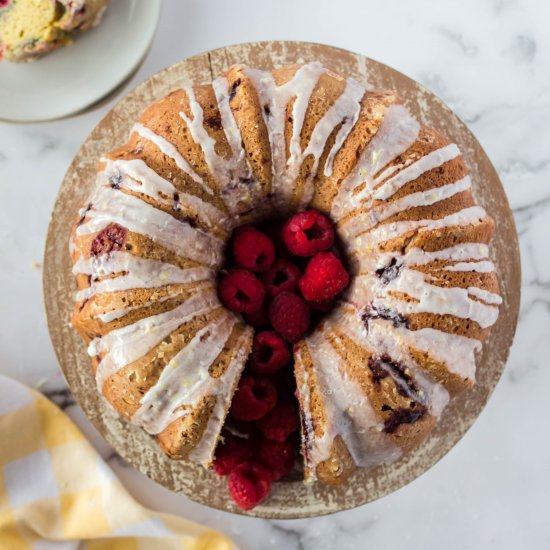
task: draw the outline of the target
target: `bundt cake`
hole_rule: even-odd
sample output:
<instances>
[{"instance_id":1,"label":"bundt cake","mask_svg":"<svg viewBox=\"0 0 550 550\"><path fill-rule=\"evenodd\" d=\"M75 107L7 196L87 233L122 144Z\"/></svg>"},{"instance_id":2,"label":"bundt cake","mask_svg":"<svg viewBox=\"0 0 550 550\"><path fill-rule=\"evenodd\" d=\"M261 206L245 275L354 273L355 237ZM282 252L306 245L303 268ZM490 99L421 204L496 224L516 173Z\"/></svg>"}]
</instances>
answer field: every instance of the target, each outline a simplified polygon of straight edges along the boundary
<instances>
[{"instance_id":1,"label":"bundt cake","mask_svg":"<svg viewBox=\"0 0 550 550\"><path fill-rule=\"evenodd\" d=\"M99 24L107 4L108 0L0 0L0 57L12 62L30 61L60 47L71 43L75 34L89 29Z\"/></svg>"},{"instance_id":2,"label":"bundt cake","mask_svg":"<svg viewBox=\"0 0 550 550\"><path fill-rule=\"evenodd\" d=\"M339 484L356 468L391 462L419 444L430 433L450 397L475 383L475 355L497 318L501 301L497 279L488 246L495 223L474 200L465 163L457 146L437 131L418 122L400 102L395 91L371 91L313 61L268 72L235 65L211 84L178 89L148 107L131 131L128 142L100 159L96 186L73 227L70 247L78 289L72 323L87 343L99 389L118 412L153 435L168 456L210 466L226 414L251 349L253 330L241 316L222 307L216 287L228 240L237 227L271 218L282 219L309 207L331 218L350 273L350 283L332 310L294 346L294 367L301 422L302 451L306 478Z\"/></svg>"}]
</instances>

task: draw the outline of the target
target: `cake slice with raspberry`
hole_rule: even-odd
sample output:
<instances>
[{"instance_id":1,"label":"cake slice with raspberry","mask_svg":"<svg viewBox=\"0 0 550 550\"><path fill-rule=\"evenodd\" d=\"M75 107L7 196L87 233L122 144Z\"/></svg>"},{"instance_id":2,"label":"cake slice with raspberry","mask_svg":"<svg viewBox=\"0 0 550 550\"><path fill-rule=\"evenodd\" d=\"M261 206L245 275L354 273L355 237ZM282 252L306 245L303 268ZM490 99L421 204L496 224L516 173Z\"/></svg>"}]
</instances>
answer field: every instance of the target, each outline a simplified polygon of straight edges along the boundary
<instances>
[{"instance_id":1,"label":"cake slice with raspberry","mask_svg":"<svg viewBox=\"0 0 550 550\"><path fill-rule=\"evenodd\" d=\"M349 274L340 258L342 254L335 242L334 225L326 216L315 210L310 209L295 214L284 222L271 222L267 228L245 225L235 231L218 285L219 298L226 308L245 317L255 330L252 348L236 391L221 436L222 442L216 450L213 466L218 475L227 477L228 492L240 509L250 510L262 502L270 492L271 484L287 476L296 468L295 476L301 476L301 466L297 459L301 450L300 437L299 393L293 376L294 370L299 374L299 366L294 367L294 352L300 348L299 341L312 332L325 315L336 306L337 299L349 283ZM306 459L305 472L309 477L309 464Z\"/></svg>"},{"instance_id":2,"label":"cake slice with raspberry","mask_svg":"<svg viewBox=\"0 0 550 550\"><path fill-rule=\"evenodd\" d=\"M75 34L89 29L99 24L109 0L0 0L0 59L15 62L31 61L57 48L71 44Z\"/></svg>"}]
</instances>

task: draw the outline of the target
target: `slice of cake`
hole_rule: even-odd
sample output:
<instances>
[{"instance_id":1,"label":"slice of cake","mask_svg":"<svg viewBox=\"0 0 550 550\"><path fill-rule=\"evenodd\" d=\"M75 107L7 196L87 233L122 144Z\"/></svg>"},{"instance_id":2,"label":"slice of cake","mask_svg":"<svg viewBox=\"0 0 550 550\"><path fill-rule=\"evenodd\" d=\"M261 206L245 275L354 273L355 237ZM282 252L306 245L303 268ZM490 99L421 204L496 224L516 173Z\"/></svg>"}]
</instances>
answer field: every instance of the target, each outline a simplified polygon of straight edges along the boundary
<instances>
[{"instance_id":1,"label":"slice of cake","mask_svg":"<svg viewBox=\"0 0 550 550\"><path fill-rule=\"evenodd\" d=\"M4 59L13 62L20 62L33 60L57 48L71 44L75 34L90 29L99 23L105 10L108 0L0 0L0 60Z\"/></svg>"}]
</instances>

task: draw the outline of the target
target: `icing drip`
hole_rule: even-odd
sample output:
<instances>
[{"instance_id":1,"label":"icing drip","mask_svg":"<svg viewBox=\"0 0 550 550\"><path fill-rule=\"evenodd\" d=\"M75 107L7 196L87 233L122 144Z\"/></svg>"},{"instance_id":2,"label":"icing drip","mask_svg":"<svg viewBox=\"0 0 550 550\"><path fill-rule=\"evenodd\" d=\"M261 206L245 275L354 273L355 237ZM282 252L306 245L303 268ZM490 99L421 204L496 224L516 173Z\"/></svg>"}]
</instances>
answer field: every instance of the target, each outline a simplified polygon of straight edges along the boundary
<instances>
[{"instance_id":1,"label":"icing drip","mask_svg":"<svg viewBox=\"0 0 550 550\"><path fill-rule=\"evenodd\" d=\"M155 144L162 153L172 159L180 169L189 176L197 183L198 183L205 192L211 195L214 194L212 190L192 168L179 152L175 146L164 138L156 134L152 130L138 123L132 128L132 132L135 132L143 138L148 140Z\"/></svg>"},{"instance_id":2,"label":"icing drip","mask_svg":"<svg viewBox=\"0 0 550 550\"><path fill-rule=\"evenodd\" d=\"M402 105L391 105L387 110L378 131L365 148L356 166L340 185L332 205L331 214L337 220L357 207L362 197L361 193L352 194L356 189L364 184L366 193L370 193L374 186L374 176L385 166L407 150L415 141L419 133L420 125L408 112Z\"/></svg>"},{"instance_id":3,"label":"icing drip","mask_svg":"<svg viewBox=\"0 0 550 550\"><path fill-rule=\"evenodd\" d=\"M475 352L481 350L481 344L478 340L429 328L425 328L412 332L408 330L393 326L390 322L374 321L384 325L383 330L387 332L388 337L403 346L410 346L429 354L437 361L443 363L448 370L464 379L475 381Z\"/></svg>"},{"instance_id":4,"label":"icing drip","mask_svg":"<svg viewBox=\"0 0 550 550\"><path fill-rule=\"evenodd\" d=\"M199 144L203 152L204 158L209 170L220 183L231 181L230 168L231 163L220 157L215 150L216 141L209 135L204 126L204 118L202 108L196 99L193 89L189 87L184 89L188 98L190 107L193 118L191 120L182 110L179 114L187 126L195 143Z\"/></svg>"},{"instance_id":5,"label":"icing drip","mask_svg":"<svg viewBox=\"0 0 550 550\"><path fill-rule=\"evenodd\" d=\"M308 144L304 151L296 151L295 156L291 156L288 162L289 166L289 177L294 181L298 175L300 167L308 156L313 156L314 160L310 173L308 177L300 206L304 206L310 202L314 192L313 181L318 170L320 158L325 148L326 142L338 124L343 124L338 134L334 145L329 153L326 161L330 163L330 171L332 171L332 164L334 156L341 146L359 115L361 106L360 102L366 90L352 79L348 79L343 92L315 126ZM297 145L299 149L299 139ZM332 159L329 155L333 154Z\"/></svg>"},{"instance_id":6,"label":"icing drip","mask_svg":"<svg viewBox=\"0 0 550 550\"><path fill-rule=\"evenodd\" d=\"M247 177L251 177L252 174L246 158L246 153L242 144L242 138L241 133L229 104L228 83L226 77L218 77L212 83L212 87L215 93L223 129L227 140L231 148L235 165L241 166L246 165L246 168L241 168Z\"/></svg>"},{"instance_id":7,"label":"icing drip","mask_svg":"<svg viewBox=\"0 0 550 550\"><path fill-rule=\"evenodd\" d=\"M373 194L374 199L383 200L387 199L394 195L398 190L408 183L415 180L426 172L439 167L445 163L459 156L460 152L458 148L454 143L432 152L424 156L409 166L405 168L376 188ZM378 183L379 179L375 181Z\"/></svg>"},{"instance_id":8,"label":"icing drip","mask_svg":"<svg viewBox=\"0 0 550 550\"><path fill-rule=\"evenodd\" d=\"M209 367L221 352L236 322L235 316L229 313L225 313L205 327L199 330L189 343L164 367L158 381L145 395L141 401L141 405L132 418L133 422L141 426L148 432L152 434L158 434L174 421L197 407L206 393L207 386L206 382L210 378Z\"/></svg>"},{"instance_id":9,"label":"icing drip","mask_svg":"<svg viewBox=\"0 0 550 550\"><path fill-rule=\"evenodd\" d=\"M104 323L108 323L121 318L134 311L147 307L160 303L167 301L174 298L175 294L168 294L166 296L152 300L147 301L140 304L123 308L118 309L105 313L93 315L93 318L97 318Z\"/></svg>"},{"instance_id":10,"label":"icing drip","mask_svg":"<svg viewBox=\"0 0 550 550\"><path fill-rule=\"evenodd\" d=\"M183 112L178 113L186 124L195 142L200 146L209 169L219 183L220 189L220 196L231 214L247 214L258 206L263 207L262 200L264 196L263 190L254 177L243 147L241 134L229 104L228 83L226 78L220 76L212 84L220 115L221 126L232 151L232 158L226 159L218 155L215 148L216 142L208 133L204 126L204 111L196 99L193 88L185 88L193 118L191 119ZM264 208L260 208L256 215L260 215Z\"/></svg>"},{"instance_id":11,"label":"icing drip","mask_svg":"<svg viewBox=\"0 0 550 550\"><path fill-rule=\"evenodd\" d=\"M350 77L346 82L346 88L341 96L337 99L338 107L333 106L334 115L336 119L336 123L342 121L342 125L336 136L335 141L327 157L324 168L324 175L328 177L332 176L335 157L342 147L358 119L361 111L361 100L365 93L365 89L352 79Z\"/></svg>"},{"instance_id":12,"label":"icing drip","mask_svg":"<svg viewBox=\"0 0 550 550\"><path fill-rule=\"evenodd\" d=\"M177 211L183 206L192 208L198 215L203 224L211 228L220 228L226 231L231 230L233 225L230 218L223 212L211 204L191 194L179 190L170 182L160 176L143 161L139 159L125 160L110 160L104 159L106 165L103 171L99 174L98 179L102 184L106 185L115 180L119 188L126 189L144 194L154 199L160 203Z\"/></svg>"},{"instance_id":13,"label":"icing drip","mask_svg":"<svg viewBox=\"0 0 550 550\"><path fill-rule=\"evenodd\" d=\"M287 208L293 197L295 190L295 182L304 161L308 156L313 156L313 164L307 179L298 207L303 208L309 203L313 195L313 181L318 169L320 159L329 137L337 126L341 125L334 144L329 152L325 166L325 173L331 174L334 158L358 119L361 107L360 102L365 92L364 88L352 79L348 79L344 90L315 126L307 146L303 151L300 142L305 116L310 99L320 77L326 70L316 61L301 67L287 83L277 86L271 73L250 69L245 72L251 79L258 93L263 108L262 115L267 128L273 158L273 178L272 189L274 203L280 208ZM295 98L292 108L292 134L289 144L289 156L287 160L284 133L286 110L291 98Z\"/></svg>"},{"instance_id":14,"label":"icing drip","mask_svg":"<svg viewBox=\"0 0 550 550\"><path fill-rule=\"evenodd\" d=\"M201 439L189 454L189 459L202 464L208 466L212 459L218 439L225 419L226 412L229 408L232 395L232 390L236 385L239 377L244 367L247 357L246 353L247 343L251 340L253 331L248 327L236 344L235 347L235 355L231 360L222 376L217 379L210 379L210 384L206 387L206 392L210 395L216 395L216 402L209 418Z\"/></svg>"},{"instance_id":15,"label":"icing drip","mask_svg":"<svg viewBox=\"0 0 550 550\"><path fill-rule=\"evenodd\" d=\"M450 271L469 271L481 273L488 273L494 271L494 264L490 261L481 261L477 262L458 262L453 265L447 266L443 270Z\"/></svg>"},{"instance_id":16,"label":"icing drip","mask_svg":"<svg viewBox=\"0 0 550 550\"><path fill-rule=\"evenodd\" d=\"M353 195L350 202L354 208L369 208L374 201L389 199L400 189L408 183L415 180L427 171L440 166L444 163L454 158L460 154L458 148L453 144L433 152L423 157L377 187L378 179L367 181L363 189ZM384 203L380 208L388 211L391 215L411 207L429 205L450 197L455 194L470 189L470 177L466 177L456 182L422 192L413 193L389 204ZM362 226L365 215L354 216L348 223L356 226ZM376 208L368 213L367 219L376 219ZM367 223L363 229L368 229L369 225ZM353 211L349 209L347 213Z\"/></svg>"},{"instance_id":17,"label":"icing drip","mask_svg":"<svg viewBox=\"0 0 550 550\"><path fill-rule=\"evenodd\" d=\"M469 297L471 290L455 287L440 287L428 284L422 272L404 268L399 277L388 283L386 287L388 293L391 291L403 293L415 299L417 301L405 302L388 295L373 300L374 307L389 308L403 315L414 313L433 313L441 315L452 315L464 319L470 319L478 323L481 328L486 328L495 323L498 316L498 308L484 304Z\"/></svg>"},{"instance_id":18,"label":"icing drip","mask_svg":"<svg viewBox=\"0 0 550 550\"><path fill-rule=\"evenodd\" d=\"M130 325L113 330L104 336L93 340L88 349L88 355L93 356L102 356L96 372L96 378L98 386L101 390L105 381L113 374L146 354L181 325L199 315L204 315L221 306L215 290L210 288L206 290L200 290L195 293L183 303L171 310L146 318L141 319Z\"/></svg>"},{"instance_id":19,"label":"icing drip","mask_svg":"<svg viewBox=\"0 0 550 550\"><path fill-rule=\"evenodd\" d=\"M416 265L425 265L439 260L455 262L472 261L482 260L488 258L489 250L487 245L480 243L462 243L457 245L443 249L430 252L427 252L421 249L412 247L407 249L407 253L403 258L404 263L409 266Z\"/></svg>"},{"instance_id":20,"label":"icing drip","mask_svg":"<svg viewBox=\"0 0 550 550\"><path fill-rule=\"evenodd\" d=\"M404 365L411 374L418 389L413 390L396 377L394 371L388 370L388 373L410 398L426 405L433 416L439 417L447 403L449 398L448 392L439 384L430 378L427 374L422 372L410 355L408 349L410 342L415 340L416 331L412 332L405 328L397 327L390 321L378 319L374 319L369 322L369 328L368 333L361 319L360 312L355 311L338 314L342 318L343 332L363 348L370 350L376 350L377 355L381 356L386 355L396 362ZM475 346L479 345L479 341L473 340Z\"/></svg>"},{"instance_id":21,"label":"icing drip","mask_svg":"<svg viewBox=\"0 0 550 550\"><path fill-rule=\"evenodd\" d=\"M436 188L425 191L413 193L389 203L385 202L379 205L374 207L364 214L359 214L350 220L351 227L359 227L363 231L375 226L379 223L384 221L392 216L411 208L432 205L469 189L471 185L469 176L459 180L459 181Z\"/></svg>"},{"instance_id":22,"label":"icing drip","mask_svg":"<svg viewBox=\"0 0 550 550\"><path fill-rule=\"evenodd\" d=\"M257 91L262 107L261 111L268 133L272 156L272 171L273 175L272 186L273 202L275 206L283 211L287 210L292 201L294 190L293 180L288 171L288 167L293 168L301 153L300 136L306 111L311 96L320 76L326 71L319 62L311 62L299 68L291 80L280 86L276 85L273 75L269 72L249 68L245 69L247 75L251 80ZM295 98L292 109L292 134L289 145L290 156L287 164L284 130L287 105L292 98ZM264 108L268 106L269 115Z\"/></svg>"},{"instance_id":23,"label":"icing drip","mask_svg":"<svg viewBox=\"0 0 550 550\"><path fill-rule=\"evenodd\" d=\"M80 236L96 233L112 223L116 223L133 232L146 235L171 251L183 257L214 267L220 265L222 258L222 241L193 227L187 222L179 220L136 197L112 188L98 185L90 200L94 206L87 214L89 220L77 228L76 234Z\"/></svg>"},{"instance_id":24,"label":"icing drip","mask_svg":"<svg viewBox=\"0 0 550 550\"><path fill-rule=\"evenodd\" d=\"M124 252L114 251L107 255L93 256L87 259L80 258L73 266L73 273L91 275L91 286L76 292L75 301L81 301L86 300L99 293L110 292L139 288L151 288L160 287L170 284L181 284L213 278L213 270L203 267L198 267L185 269L160 261L143 258ZM121 274L120 276L107 278L97 281L97 279L110 276L114 274Z\"/></svg>"},{"instance_id":25,"label":"icing drip","mask_svg":"<svg viewBox=\"0 0 550 550\"><path fill-rule=\"evenodd\" d=\"M308 454L310 468L329 458L334 438L338 435L342 437L355 463L359 466L365 467L392 461L399 457L402 451L382 432L383 422L374 412L366 395L359 384L349 377L340 357L324 337L324 333L318 332L305 340L311 355L315 372L315 381L309 382L314 384L318 393L322 396L324 406L326 406L324 432L321 438L310 435ZM307 378L305 384L299 389L302 406L309 406L308 401L302 400L302 396L309 393ZM311 411L306 412L311 418Z\"/></svg>"},{"instance_id":26,"label":"icing drip","mask_svg":"<svg viewBox=\"0 0 550 550\"><path fill-rule=\"evenodd\" d=\"M481 300L487 303L493 305L500 305L502 302L502 298L500 295L475 287L469 287L467 290L468 294Z\"/></svg>"},{"instance_id":27,"label":"icing drip","mask_svg":"<svg viewBox=\"0 0 550 550\"><path fill-rule=\"evenodd\" d=\"M400 221L387 224L381 224L368 233L364 233L369 229L365 229L363 223L353 223L353 219L339 230L343 238L350 239L353 237L357 237L348 244L354 250L359 249L366 245L374 246L378 244L401 236L414 230L418 230L431 231L447 227L458 226L463 226L478 223L487 216L484 209L478 206L473 206L459 211L439 219L426 219L406 221Z\"/></svg>"}]
</instances>

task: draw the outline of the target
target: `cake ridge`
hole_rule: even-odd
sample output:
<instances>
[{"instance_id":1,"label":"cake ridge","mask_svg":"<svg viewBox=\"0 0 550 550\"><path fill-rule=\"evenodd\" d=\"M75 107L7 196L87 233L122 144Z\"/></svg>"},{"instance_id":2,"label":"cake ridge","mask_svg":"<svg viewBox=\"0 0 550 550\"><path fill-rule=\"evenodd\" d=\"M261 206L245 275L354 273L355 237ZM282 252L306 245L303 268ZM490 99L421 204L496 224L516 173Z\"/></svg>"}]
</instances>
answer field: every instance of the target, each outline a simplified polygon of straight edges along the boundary
<instances>
[{"instance_id":1,"label":"cake ridge","mask_svg":"<svg viewBox=\"0 0 550 550\"><path fill-rule=\"evenodd\" d=\"M151 129L140 123L136 123L133 127L131 132L137 133L141 137L150 141L156 145L162 153L174 160L179 168L201 186L204 191L212 196L213 191L193 169L181 154L177 151L176 147L161 136L155 133Z\"/></svg>"}]
</instances>

